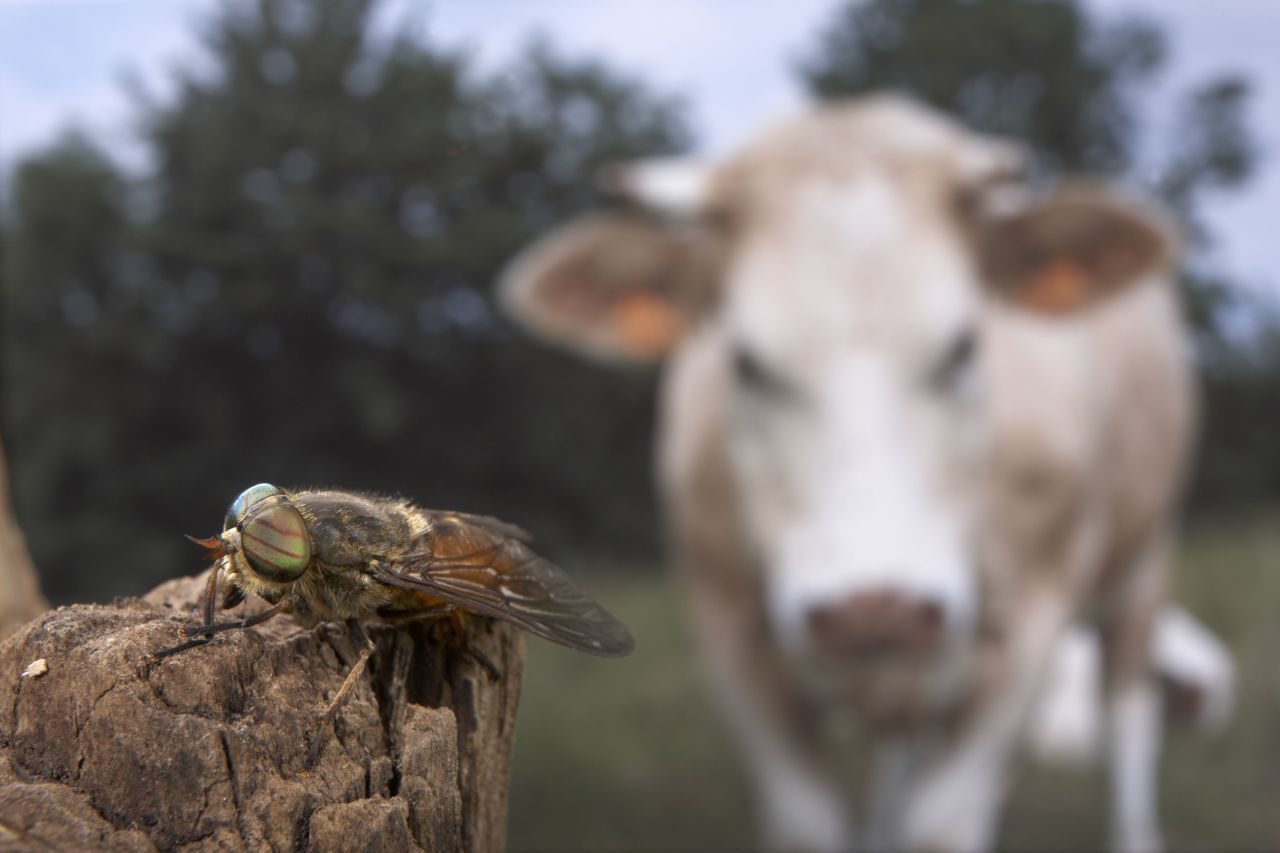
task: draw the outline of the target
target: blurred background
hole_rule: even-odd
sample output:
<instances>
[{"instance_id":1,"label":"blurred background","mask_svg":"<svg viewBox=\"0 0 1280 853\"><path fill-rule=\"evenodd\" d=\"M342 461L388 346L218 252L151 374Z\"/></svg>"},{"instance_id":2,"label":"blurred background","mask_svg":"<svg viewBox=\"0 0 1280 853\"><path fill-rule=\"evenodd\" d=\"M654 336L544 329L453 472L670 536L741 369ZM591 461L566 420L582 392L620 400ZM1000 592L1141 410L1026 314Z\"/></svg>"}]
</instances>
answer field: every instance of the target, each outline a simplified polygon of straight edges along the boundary
<instances>
[{"instance_id":1,"label":"blurred background","mask_svg":"<svg viewBox=\"0 0 1280 853\"><path fill-rule=\"evenodd\" d=\"M544 551L587 581L642 640L629 663L596 662L533 643L512 795L513 849L740 848L755 839L745 784L700 691L677 598L665 573L650 468L655 370L601 368L527 340L494 307L491 288L504 261L538 234L598 201L590 176L606 161L677 152L725 152L767 120L812 101L888 87L908 90L983 129L1030 143L1041 174L1100 173L1145 189L1174 209L1187 233L1186 293L1207 409L1177 595L1233 646L1242 670L1241 710L1228 736L1214 743L1174 741L1164 776L1166 831L1177 847L1256 848L1280 841L1273 799L1280 776L1280 615L1280 440L1280 278L1274 268L1280 182L1268 158L1280 136L1280 7L1248 0L898 0L680 3L649 0L495 0L418 3L367 0L0 2L0 424L15 509L52 602L107 601L201 569L200 554L180 537L214 533L228 501L249 484L324 485L402 494L425 505L494 513L535 530ZM1077 848L1105 837L1100 775L1032 772L1014 799L1006 844Z\"/></svg>"}]
</instances>

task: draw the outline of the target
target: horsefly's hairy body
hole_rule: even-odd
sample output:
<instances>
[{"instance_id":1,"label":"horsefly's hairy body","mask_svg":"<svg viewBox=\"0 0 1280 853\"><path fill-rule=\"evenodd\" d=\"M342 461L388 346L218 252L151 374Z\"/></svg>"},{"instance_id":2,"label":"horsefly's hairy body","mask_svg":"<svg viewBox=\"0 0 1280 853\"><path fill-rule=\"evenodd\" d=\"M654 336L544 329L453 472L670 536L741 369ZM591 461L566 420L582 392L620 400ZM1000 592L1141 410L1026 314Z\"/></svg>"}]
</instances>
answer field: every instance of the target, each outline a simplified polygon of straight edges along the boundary
<instances>
[{"instance_id":1,"label":"horsefly's hairy body","mask_svg":"<svg viewBox=\"0 0 1280 853\"><path fill-rule=\"evenodd\" d=\"M211 550L216 566L210 574L204 609L205 625L190 631L203 636L154 654L157 659L206 643L216 632L252 626L285 612L306 625L343 621L367 647L328 709L333 714L366 664L374 646L361 629L361 622L397 623L470 613L510 622L535 635L570 648L599 656L623 656L635 645L627 628L592 599L567 573L531 551L529 535L520 528L490 517L418 508L407 501L334 490L287 490L261 483L242 492L229 506L221 535L196 542ZM227 607L250 594L272 603L268 610L239 621L212 624L220 584L227 585ZM491 662L479 660L497 677Z\"/></svg>"}]
</instances>

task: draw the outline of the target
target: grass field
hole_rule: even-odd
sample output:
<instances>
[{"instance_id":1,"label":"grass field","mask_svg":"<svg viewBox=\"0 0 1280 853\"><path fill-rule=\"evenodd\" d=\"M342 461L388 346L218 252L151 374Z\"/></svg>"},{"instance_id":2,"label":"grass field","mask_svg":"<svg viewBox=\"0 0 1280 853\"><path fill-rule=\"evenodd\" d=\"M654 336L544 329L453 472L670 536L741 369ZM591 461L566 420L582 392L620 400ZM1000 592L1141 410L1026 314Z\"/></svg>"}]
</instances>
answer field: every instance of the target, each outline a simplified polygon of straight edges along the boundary
<instances>
[{"instance_id":1,"label":"grass field","mask_svg":"<svg viewBox=\"0 0 1280 853\"><path fill-rule=\"evenodd\" d=\"M739 850L754 846L754 827L748 791L737 762L702 693L678 599L667 576L591 577L591 587L631 626L640 647L625 661L596 660L532 641L514 765L509 837L512 850ZM1228 733L1211 739L1178 730L1169 734L1161 778L1163 825L1171 848L1193 850L1254 850L1280 847L1280 512L1190 529L1178 569L1177 595L1234 648L1241 676L1236 717ZM1006 849L1071 850L1096 849L1106 840L1105 778L1101 768L1067 772L1025 767L1007 812L1001 846Z\"/></svg>"}]
</instances>

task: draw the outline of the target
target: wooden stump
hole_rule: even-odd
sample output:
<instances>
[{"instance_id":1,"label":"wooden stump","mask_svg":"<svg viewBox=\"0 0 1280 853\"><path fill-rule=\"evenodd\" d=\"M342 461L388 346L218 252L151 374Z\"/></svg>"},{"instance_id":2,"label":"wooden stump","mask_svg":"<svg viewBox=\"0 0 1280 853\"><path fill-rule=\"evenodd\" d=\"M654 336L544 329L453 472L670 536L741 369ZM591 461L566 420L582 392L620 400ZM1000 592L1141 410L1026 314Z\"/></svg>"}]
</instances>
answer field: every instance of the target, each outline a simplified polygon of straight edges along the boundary
<instances>
[{"instance_id":1,"label":"wooden stump","mask_svg":"<svg viewBox=\"0 0 1280 853\"><path fill-rule=\"evenodd\" d=\"M194 624L205 580L193 578L167 583L145 597L105 606L68 606L46 614L0 645L0 849L249 850L500 850L504 847L510 760L524 660L524 636L508 626L477 618L468 623L471 646L497 664L502 676L496 680L458 647L446 624L370 629L379 650L332 725L321 724L320 716L360 649L340 626L307 631L283 617L252 630L235 632L147 667L147 654L179 642L178 627ZM37 659L48 668L42 675L21 675ZM309 744L322 737L314 766L308 766ZM244 603L232 615L263 605Z\"/></svg>"},{"instance_id":2,"label":"wooden stump","mask_svg":"<svg viewBox=\"0 0 1280 853\"><path fill-rule=\"evenodd\" d=\"M49 608L40 591L35 572L24 537L13 512L9 489L4 449L0 446L0 641L8 636L20 626Z\"/></svg>"}]
</instances>

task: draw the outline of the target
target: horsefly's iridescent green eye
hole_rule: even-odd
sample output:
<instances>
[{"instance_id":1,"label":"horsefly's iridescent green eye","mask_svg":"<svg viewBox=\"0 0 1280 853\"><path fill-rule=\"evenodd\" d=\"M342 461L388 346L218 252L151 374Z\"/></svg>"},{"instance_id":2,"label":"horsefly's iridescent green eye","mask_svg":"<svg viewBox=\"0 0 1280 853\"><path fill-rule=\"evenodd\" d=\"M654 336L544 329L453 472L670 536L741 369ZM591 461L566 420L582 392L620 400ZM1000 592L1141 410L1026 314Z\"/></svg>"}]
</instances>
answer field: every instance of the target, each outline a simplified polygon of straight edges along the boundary
<instances>
[{"instance_id":1,"label":"horsefly's iridescent green eye","mask_svg":"<svg viewBox=\"0 0 1280 853\"><path fill-rule=\"evenodd\" d=\"M260 500L256 505L250 508L240 524L240 547L252 571L265 580L278 583L289 583L300 577L307 568L311 559L311 543L302 515L287 498L265 503Z\"/></svg>"},{"instance_id":2,"label":"horsefly's iridescent green eye","mask_svg":"<svg viewBox=\"0 0 1280 853\"><path fill-rule=\"evenodd\" d=\"M270 484L260 483L245 490L231 502L227 510L224 520L224 530L230 530L242 523L251 507L266 498L285 494L282 490Z\"/></svg>"}]
</instances>

